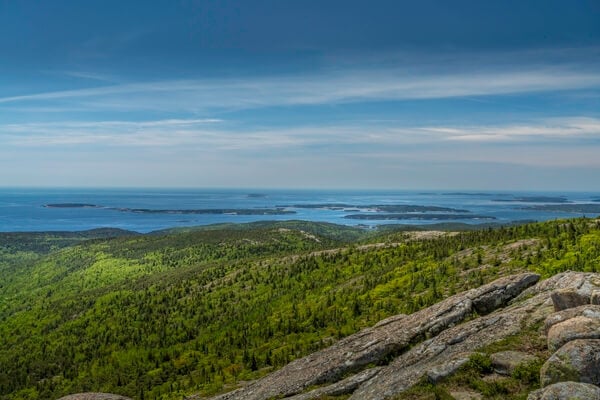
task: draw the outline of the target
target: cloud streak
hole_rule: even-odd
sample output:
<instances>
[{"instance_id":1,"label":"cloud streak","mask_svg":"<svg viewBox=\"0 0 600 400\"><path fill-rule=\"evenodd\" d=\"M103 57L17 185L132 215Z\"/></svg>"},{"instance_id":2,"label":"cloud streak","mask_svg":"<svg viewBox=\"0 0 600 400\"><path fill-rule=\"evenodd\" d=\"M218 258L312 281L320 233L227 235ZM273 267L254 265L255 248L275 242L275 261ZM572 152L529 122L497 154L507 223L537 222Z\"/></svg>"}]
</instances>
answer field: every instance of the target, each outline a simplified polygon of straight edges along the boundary
<instances>
[{"instance_id":1,"label":"cloud streak","mask_svg":"<svg viewBox=\"0 0 600 400\"><path fill-rule=\"evenodd\" d=\"M600 119L584 117L539 119L526 124L513 124L478 126L382 126L368 122L349 125L317 126L301 126L263 129L241 129L218 119L171 119L148 121L91 121L81 122L75 121L40 123L6 124L0 126L0 139L6 144L21 146L97 145L150 147L157 146L177 147L185 145L200 146L206 149L249 151L264 150L276 148L294 150L310 147L327 146L327 150L357 146L382 148L412 145L491 144L497 143L514 144L550 144L558 142L567 143L594 141L600 144Z\"/></svg>"},{"instance_id":2,"label":"cloud streak","mask_svg":"<svg viewBox=\"0 0 600 400\"><path fill-rule=\"evenodd\" d=\"M313 105L391 100L437 99L476 96L486 96L600 88L600 70L582 70L563 66L559 68L526 68L497 70L490 69L475 73L467 71L421 74L405 71L400 68L376 69L324 73L313 75L258 77L243 79L191 80L171 80L113 85L70 90L0 97L0 106L14 104L34 106L49 105L77 106L89 111L156 110L175 112L208 112L218 110L251 109L278 106Z\"/></svg>"},{"instance_id":3,"label":"cloud streak","mask_svg":"<svg viewBox=\"0 0 600 400\"><path fill-rule=\"evenodd\" d=\"M438 135L446 140L468 142L511 142L544 141L593 139L600 140L600 119L585 117L574 117L570 118L551 118L532 124L523 124L492 126L441 127L424 127L419 129L427 133Z\"/></svg>"}]
</instances>

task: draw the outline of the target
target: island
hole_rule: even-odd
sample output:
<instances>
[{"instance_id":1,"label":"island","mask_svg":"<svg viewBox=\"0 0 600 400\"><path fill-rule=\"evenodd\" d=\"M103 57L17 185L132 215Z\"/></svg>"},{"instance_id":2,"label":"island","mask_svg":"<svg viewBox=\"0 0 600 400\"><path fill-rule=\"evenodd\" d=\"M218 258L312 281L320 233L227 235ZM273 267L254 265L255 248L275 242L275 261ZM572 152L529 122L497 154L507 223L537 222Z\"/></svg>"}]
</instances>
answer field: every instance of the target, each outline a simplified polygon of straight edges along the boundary
<instances>
[{"instance_id":1,"label":"island","mask_svg":"<svg viewBox=\"0 0 600 400\"><path fill-rule=\"evenodd\" d=\"M45 204L44 207L49 208L101 208L103 207L94 204L80 203L55 203L51 204Z\"/></svg>"},{"instance_id":2,"label":"island","mask_svg":"<svg viewBox=\"0 0 600 400\"><path fill-rule=\"evenodd\" d=\"M271 208L259 208L237 209L158 209L140 208L118 207L107 207L98 205L82 203L57 203L55 204L45 204L44 207L49 208L94 208L124 212L146 214L197 214L230 215L281 215L296 214L295 211L286 209L281 207Z\"/></svg>"},{"instance_id":3,"label":"island","mask_svg":"<svg viewBox=\"0 0 600 400\"><path fill-rule=\"evenodd\" d=\"M518 208L524 210L531 210L542 211L559 212L576 213L583 214L590 213L595 214L600 213L600 204L588 203L581 204L570 204L538 205Z\"/></svg>"},{"instance_id":4,"label":"island","mask_svg":"<svg viewBox=\"0 0 600 400\"><path fill-rule=\"evenodd\" d=\"M493 201L498 202L515 202L538 203L571 203L566 197L560 196L524 196L522 197L516 197L509 199L493 199Z\"/></svg>"},{"instance_id":5,"label":"island","mask_svg":"<svg viewBox=\"0 0 600 400\"><path fill-rule=\"evenodd\" d=\"M450 192L446 193L441 193L441 195L448 196L473 196L477 197L488 196L507 196L507 194L496 194L492 193L474 192Z\"/></svg>"},{"instance_id":6,"label":"island","mask_svg":"<svg viewBox=\"0 0 600 400\"><path fill-rule=\"evenodd\" d=\"M283 205L279 205L275 207L288 208L311 209L327 209L337 211L371 210L377 212L388 212L393 213L398 212L402 213L419 212L446 212L467 213L471 212L467 210L436 206L412 205L401 204L383 205L379 204L371 205L362 205L338 203L318 203L314 204L303 204Z\"/></svg>"},{"instance_id":7,"label":"island","mask_svg":"<svg viewBox=\"0 0 600 400\"><path fill-rule=\"evenodd\" d=\"M158 209L136 208L118 208L117 211L125 212L149 214L211 214L218 215L216 214L227 215L279 215L296 214L296 212L292 210L288 210L281 208L261 208L239 209Z\"/></svg>"},{"instance_id":8,"label":"island","mask_svg":"<svg viewBox=\"0 0 600 400\"><path fill-rule=\"evenodd\" d=\"M369 220L495 220L496 218L492 216L488 216L471 214L436 214L414 213L392 213L388 214L374 213L369 214L350 214L345 216L346 219Z\"/></svg>"}]
</instances>

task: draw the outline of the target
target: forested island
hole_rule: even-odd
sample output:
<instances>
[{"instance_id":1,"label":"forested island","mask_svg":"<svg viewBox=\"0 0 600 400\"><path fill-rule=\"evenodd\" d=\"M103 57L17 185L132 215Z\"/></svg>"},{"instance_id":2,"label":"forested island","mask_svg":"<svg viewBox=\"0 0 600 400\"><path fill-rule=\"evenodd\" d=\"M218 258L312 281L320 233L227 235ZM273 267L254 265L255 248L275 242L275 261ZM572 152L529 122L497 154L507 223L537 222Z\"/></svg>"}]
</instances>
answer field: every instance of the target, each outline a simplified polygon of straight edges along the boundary
<instances>
[{"instance_id":1,"label":"forested island","mask_svg":"<svg viewBox=\"0 0 600 400\"><path fill-rule=\"evenodd\" d=\"M377 212L402 212L410 213L422 212L420 213L429 212L450 212L465 213L469 212L468 210L444 207L437 206L415 205L393 205L395 204L387 205L376 204L374 205L364 205L336 203L317 203L315 204L303 204L283 205L279 205L276 207L285 208L295 208L318 209L343 210L349 209L370 210Z\"/></svg>"},{"instance_id":2,"label":"forested island","mask_svg":"<svg viewBox=\"0 0 600 400\"><path fill-rule=\"evenodd\" d=\"M140 208L118 207L107 207L98 205L81 203L59 203L55 204L47 204L43 206L47 208L96 208L123 212L147 214L212 214L249 215L284 215L295 214L296 212L292 210L287 210L281 207L273 208L256 208L232 209L228 208L224 209L160 209Z\"/></svg>"},{"instance_id":3,"label":"forested island","mask_svg":"<svg viewBox=\"0 0 600 400\"><path fill-rule=\"evenodd\" d=\"M505 198L501 198L495 199L492 201L501 202L513 202L536 203L571 203L567 198L560 196L523 196L521 197Z\"/></svg>"},{"instance_id":4,"label":"forested island","mask_svg":"<svg viewBox=\"0 0 600 400\"><path fill-rule=\"evenodd\" d=\"M94 204L82 203L56 203L52 204L48 204L44 205L44 207L49 208L102 208L104 207L100 206Z\"/></svg>"},{"instance_id":5,"label":"forested island","mask_svg":"<svg viewBox=\"0 0 600 400\"><path fill-rule=\"evenodd\" d=\"M600 204L585 203L583 204L551 204L537 205L525 207L521 207L523 209L542 211L561 212L579 213L583 213L596 214L600 213Z\"/></svg>"},{"instance_id":6,"label":"forested island","mask_svg":"<svg viewBox=\"0 0 600 400\"><path fill-rule=\"evenodd\" d=\"M364 214L353 214L347 215L343 218L349 219L366 220L493 220L497 218L483 215L469 214L434 213L366 213Z\"/></svg>"}]
</instances>

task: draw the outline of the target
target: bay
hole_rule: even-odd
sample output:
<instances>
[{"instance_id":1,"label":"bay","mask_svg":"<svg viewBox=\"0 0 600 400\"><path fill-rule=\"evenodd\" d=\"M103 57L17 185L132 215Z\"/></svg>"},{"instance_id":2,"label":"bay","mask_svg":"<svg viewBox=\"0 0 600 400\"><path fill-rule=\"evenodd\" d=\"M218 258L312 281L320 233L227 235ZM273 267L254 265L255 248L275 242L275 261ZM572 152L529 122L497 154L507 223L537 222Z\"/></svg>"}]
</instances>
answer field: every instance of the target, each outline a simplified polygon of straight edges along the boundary
<instances>
[{"instance_id":1,"label":"bay","mask_svg":"<svg viewBox=\"0 0 600 400\"><path fill-rule=\"evenodd\" d=\"M90 189L0 188L0 232L29 231L76 231L107 227L124 229L145 233L162 229L224 223L242 223L258 221L304 220L325 222L370 228L383 224L399 223L423 225L444 222L459 222L471 224L490 223L507 223L526 220L540 221L583 216L582 212L566 212L563 208L555 211L539 205L568 204L590 204L600 196L597 192L559 192L443 191L323 190L195 189ZM408 212L385 212L402 206L423 206L419 207L404 207ZM256 210L280 210L285 212L263 215ZM399 206L395 208L385 207L378 211L377 206ZM362 218L348 217L359 214ZM591 217L599 214L589 213ZM452 211L436 209L446 208Z\"/></svg>"}]
</instances>

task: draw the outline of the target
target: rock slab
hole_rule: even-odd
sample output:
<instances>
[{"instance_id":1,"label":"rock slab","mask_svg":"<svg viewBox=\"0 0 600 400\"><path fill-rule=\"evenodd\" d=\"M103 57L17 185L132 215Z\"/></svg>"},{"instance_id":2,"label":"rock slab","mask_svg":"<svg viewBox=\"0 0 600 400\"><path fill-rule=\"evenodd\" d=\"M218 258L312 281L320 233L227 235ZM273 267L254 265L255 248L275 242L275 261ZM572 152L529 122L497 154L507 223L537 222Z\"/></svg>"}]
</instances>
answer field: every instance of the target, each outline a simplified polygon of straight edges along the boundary
<instances>
[{"instance_id":1,"label":"rock slab","mask_svg":"<svg viewBox=\"0 0 600 400\"><path fill-rule=\"evenodd\" d=\"M286 398L289 400L314 400L322 398L324 396L339 396L351 393L359 386L366 381L372 378L381 371L382 367L374 367L361 372L348 378L328 386L315 389L311 391Z\"/></svg>"}]
</instances>

